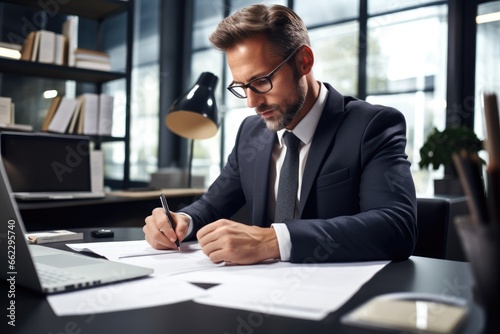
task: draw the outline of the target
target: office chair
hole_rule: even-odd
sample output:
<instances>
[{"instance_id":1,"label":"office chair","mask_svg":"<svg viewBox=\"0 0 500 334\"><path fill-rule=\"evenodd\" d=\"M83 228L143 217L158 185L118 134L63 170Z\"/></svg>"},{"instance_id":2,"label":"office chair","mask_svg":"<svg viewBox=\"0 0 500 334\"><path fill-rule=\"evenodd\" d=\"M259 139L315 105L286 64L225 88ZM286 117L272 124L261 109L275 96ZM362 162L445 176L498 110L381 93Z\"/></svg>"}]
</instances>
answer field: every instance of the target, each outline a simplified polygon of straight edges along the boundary
<instances>
[{"instance_id":1,"label":"office chair","mask_svg":"<svg viewBox=\"0 0 500 334\"><path fill-rule=\"evenodd\" d=\"M447 241L450 216L450 202L448 199L438 198L417 198L417 216L418 236L416 245L414 250L413 255L442 259L446 258Z\"/></svg>"}]
</instances>

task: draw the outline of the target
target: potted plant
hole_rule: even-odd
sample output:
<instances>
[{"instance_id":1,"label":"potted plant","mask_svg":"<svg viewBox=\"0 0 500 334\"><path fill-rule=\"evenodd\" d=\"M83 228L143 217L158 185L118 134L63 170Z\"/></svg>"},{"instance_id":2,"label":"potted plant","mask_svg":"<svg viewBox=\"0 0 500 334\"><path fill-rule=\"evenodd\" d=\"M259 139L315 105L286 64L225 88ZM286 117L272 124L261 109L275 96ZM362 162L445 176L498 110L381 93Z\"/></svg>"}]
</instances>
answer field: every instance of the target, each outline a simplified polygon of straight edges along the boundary
<instances>
[{"instance_id":1,"label":"potted plant","mask_svg":"<svg viewBox=\"0 0 500 334\"><path fill-rule=\"evenodd\" d=\"M464 126L457 127L449 127L440 132L436 127L430 132L420 150L420 159L419 166L422 170L431 166L435 171L442 165L450 172L448 176L440 180L434 180L435 194L457 195L463 195L463 191L460 185L455 169L453 165L452 156L453 152L458 152L464 149L468 151L477 153L483 149L483 142L477 136L472 129Z\"/></svg>"}]
</instances>

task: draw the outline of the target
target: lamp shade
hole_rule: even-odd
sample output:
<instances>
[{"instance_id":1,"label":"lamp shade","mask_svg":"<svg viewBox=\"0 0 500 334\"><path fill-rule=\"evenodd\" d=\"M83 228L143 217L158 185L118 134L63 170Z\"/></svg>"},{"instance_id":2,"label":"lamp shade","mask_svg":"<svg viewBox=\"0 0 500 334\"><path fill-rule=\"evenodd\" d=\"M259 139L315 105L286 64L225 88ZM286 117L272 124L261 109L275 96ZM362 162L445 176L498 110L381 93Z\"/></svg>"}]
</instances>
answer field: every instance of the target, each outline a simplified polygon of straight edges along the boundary
<instances>
[{"instance_id":1,"label":"lamp shade","mask_svg":"<svg viewBox=\"0 0 500 334\"><path fill-rule=\"evenodd\" d=\"M218 125L218 120L217 107L214 92L219 78L210 72L203 72L198 79L192 88L174 102L171 106L165 120L166 126L174 133L182 137L190 139L204 139L212 137L217 133Z\"/></svg>"}]
</instances>

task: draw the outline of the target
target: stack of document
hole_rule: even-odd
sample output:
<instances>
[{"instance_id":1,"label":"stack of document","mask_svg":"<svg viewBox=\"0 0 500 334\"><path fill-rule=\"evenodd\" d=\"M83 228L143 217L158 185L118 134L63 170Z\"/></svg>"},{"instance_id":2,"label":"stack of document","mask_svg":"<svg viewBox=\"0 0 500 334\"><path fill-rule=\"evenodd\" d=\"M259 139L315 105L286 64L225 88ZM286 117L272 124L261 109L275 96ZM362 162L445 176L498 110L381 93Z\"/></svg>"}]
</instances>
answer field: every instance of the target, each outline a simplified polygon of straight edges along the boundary
<instances>
[{"instance_id":1,"label":"stack of document","mask_svg":"<svg viewBox=\"0 0 500 334\"><path fill-rule=\"evenodd\" d=\"M115 242L68 244L74 251L93 252L112 260L154 268L155 272L150 278L57 295L49 296L48 300L57 316L91 314L170 304L190 300L202 304L240 309L267 314L314 320L320 320L343 305L366 282L390 261L352 263L294 264L286 262L272 261L254 265L239 266L212 263L197 243L182 243L180 252L176 250L166 251L155 250L145 241L131 241L127 242ZM213 288L203 289L191 283L204 283L213 284ZM101 300L104 293L106 303L87 305L88 301Z\"/></svg>"}]
</instances>

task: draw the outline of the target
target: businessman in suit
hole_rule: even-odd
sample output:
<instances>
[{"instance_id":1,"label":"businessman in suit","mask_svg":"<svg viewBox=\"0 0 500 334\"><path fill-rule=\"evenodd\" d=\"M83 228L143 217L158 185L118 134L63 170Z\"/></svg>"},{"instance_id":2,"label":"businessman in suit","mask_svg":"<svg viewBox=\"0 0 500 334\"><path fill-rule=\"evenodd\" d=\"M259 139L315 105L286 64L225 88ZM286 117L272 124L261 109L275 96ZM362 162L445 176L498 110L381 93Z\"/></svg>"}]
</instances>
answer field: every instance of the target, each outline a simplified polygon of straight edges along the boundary
<instances>
[{"instance_id":1,"label":"businessman in suit","mask_svg":"<svg viewBox=\"0 0 500 334\"><path fill-rule=\"evenodd\" d=\"M197 238L203 250L212 261L240 264L251 264L273 259L284 261L314 263L321 262L405 259L412 253L416 238L416 196L409 163L405 154L406 126L403 115L394 108L370 104L352 97L343 96L327 83L317 81L313 75L314 56L304 23L291 9L281 6L252 5L237 12L222 21L209 39L216 48L225 52L233 80L228 89L237 97L246 99L248 107L253 108L257 115L246 118L240 126L234 147L220 175L200 199L173 215L175 230L171 228L162 209L157 207L145 220L145 238L154 247L160 249L174 249L176 239L181 240ZM292 200L285 204L284 217L280 195L280 176L289 174L280 168L288 164L289 137L297 137L298 160L298 176ZM247 225L230 219L245 204L251 210Z\"/></svg>"}]
</instances>

